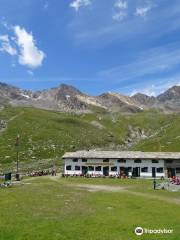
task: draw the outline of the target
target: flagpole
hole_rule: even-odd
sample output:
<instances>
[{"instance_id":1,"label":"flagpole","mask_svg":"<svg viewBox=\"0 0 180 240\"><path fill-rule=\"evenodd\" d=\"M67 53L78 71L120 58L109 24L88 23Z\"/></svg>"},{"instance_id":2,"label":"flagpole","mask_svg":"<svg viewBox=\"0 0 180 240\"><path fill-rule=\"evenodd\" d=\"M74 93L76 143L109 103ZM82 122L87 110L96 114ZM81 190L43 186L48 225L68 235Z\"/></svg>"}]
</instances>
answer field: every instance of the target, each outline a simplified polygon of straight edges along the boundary
<instances>
[{"instance_id":1,"label":"flagpole","mask_svg":"<svg viewBox=\"0 0 180 240\"><path fill-rule=\"evenodd\" d=\"M17 149L17 164L16 171L18 174L19 170L19 151Z\"/></svg>"},{"instance_id":2,"label":"flagpole","mask_svg":"<svg viewBox=\"0 0 180 240\"><path fill-rule=\"evenodd\" d=\"M18 175L19 171L19 152L20 138L19 133L16 138L15 146L16 150L16 154L17 152L16 157L16 172Z\"/></svg>"}]
</instances>

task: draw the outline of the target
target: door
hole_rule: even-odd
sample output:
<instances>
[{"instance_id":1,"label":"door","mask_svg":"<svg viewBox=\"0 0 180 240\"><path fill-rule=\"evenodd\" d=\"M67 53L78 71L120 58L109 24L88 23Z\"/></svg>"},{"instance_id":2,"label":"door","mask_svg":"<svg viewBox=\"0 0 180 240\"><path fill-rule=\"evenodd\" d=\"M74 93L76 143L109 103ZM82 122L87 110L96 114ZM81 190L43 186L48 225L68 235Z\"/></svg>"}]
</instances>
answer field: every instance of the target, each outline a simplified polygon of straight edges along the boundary
<instances>
[{"instance_id":1,"label":"door","mask_svg":"<svg viewBox=\"0 0 180 240\"><path fill-rule=\"evenodd\" d=\"M137 167L133 168L132 176L135 177L140 177L140 167Z\"/></svg>"},{"instance_id":2,"label":"door","mask_svg":"<svg viewBox=\"0 0 180 240\"><path fill-rule=\"evenodd\" d=\"M152 167L152 177L155 178L156 178L156 167Z\"/></svg>"},{"instance_id":3,"label":"door","mask_svg":"<svg viewBox=\"0 0 180 240\"><path fill-rule=\"evenodd\" d=\"M127 176L128 178L129 174L129 170L128 167L126 167L124 173L125 171L125 176Z\"/></svg>"},{"instance_id":4,"label":"door","mask_svg":"<svg viewBox=\"0 0 180 240\"><path fill-rule=\"evenodd\" d=\"M176 175L175 168L172 168L171 173L172 171L172 177L175 177Z\"/></svg>"},{"instance_id":5,"label":"door","mask_svg":"<svg viewBox=\"0 0 180 240\"><path fill-rule=\"evenodd\" d=\"M109 167L107 166L105 167L103 167L103 175L105 176L109 176Z\"/></svg>"},{"instance_id":6,"label":"door","mask_svg":"<svg viewBox=\"0 0 180 240\"><path fill-rule=\"evenodd\" d=\"M123 176L125 173L125 168L124 167L120 167L120 176Z\"/></svg>"},{"instance_id":7,"label":"door","mask_svg":"<svg viewBox=\"0 0 180 240\"><path fill-rule=\"evenodd\" d=\"M88 171L88 167L86 166L82 166L82 174L85 175Z\"/></svg>"},{"instance_id":8,"label":"door","mask_svg":"<svg viewBox=\"0 0 180 240\"><path fill-rule=\"evenodd\" d=\"M175 169L176 168L169 168L167 169L168 173L168 178L172 178L172 177L176 176Z\"/></svg>"}]
</instances>

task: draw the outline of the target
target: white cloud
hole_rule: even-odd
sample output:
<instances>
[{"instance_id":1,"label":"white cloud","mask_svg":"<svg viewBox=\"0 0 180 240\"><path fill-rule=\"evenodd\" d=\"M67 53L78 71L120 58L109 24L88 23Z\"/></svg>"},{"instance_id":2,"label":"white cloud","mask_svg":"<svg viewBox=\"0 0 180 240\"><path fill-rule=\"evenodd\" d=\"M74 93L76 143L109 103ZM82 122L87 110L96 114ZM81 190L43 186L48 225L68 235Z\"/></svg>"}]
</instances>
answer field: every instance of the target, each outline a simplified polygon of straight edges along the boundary
<instances>
[{"instance_id":1,"label":"white cloud","mask_svg":"<svg viewBox=\"0 0 180 240\"><path fill-rule=\"evenodd\" d=\"M128 5L127 1L125 1L119 0L115 2L114 7L116 7L120 9L127 9Z\"/></svg>"},{"instance_id":2,"label":"white cloud","mask_svg":"<svg viewBox=\"0 0 180 240\"><path fill-rule=\"evenodd\" d=\"M144 94L148 96L156 96L157 94L157 90L160 90L156 88L158 87L153 84L152 85L144 87L144 88L137 89L132 91L133 92L129 95L131 96L136 95L134 94L140 93Z\"/></svg>"},{"instance_id":3,"label":"white cloud","mask_svg":"<svg viewBox=\"0 0 180 240\"><path fill-rule=\"evenodd\" d=\"M135 15L141 17L145 17L149 11L150 11L152 7L149 5L145 7L137 7L136 10Z\"/></svg>"},{"instance_id":4,"label":"white cloud","mask_svg":"<svg viewBox=\"0 0 180 240\"><path fill-rule=\"evenodd\" d=\"M11 56L16 55L17 55L17 50L13 47L11 45L10 40L8 35L0 35L0 39L1 45L0 50L1 52L5 52L11 55Z\"/></svg>"},{"instance_id":5,"label":"white cloud","mask_svg":"<svg viewBox=\"0 0 180 240\"><path fill-rule=\"evenodd\" d=\"M128 5L127 1L117 0L114 5L115 11L115 12L112 17L114 21L115 20L121 21L128 15L127 11Z\"/></svg>"},{"instance_id":6,"label":"white cloud","mask_svg":"<svg viewBox=\"0 0 180 240\"><path fill-rule=\"evenodd\" d=\"M78 11L80 7L87 6L91 4L91 1L89 0L73 0L75 1L71 2L69 6L73 8L77 11Z\"/></svg>"},{"instance_id":7,"label":"white cloud","mask_svg":"<svg viewBox=\"0 0 180 240\"><path fill-rule=\"evenodd\" d=\"M8 35L0 35L0 41L5 42L9 41L9 39Z\"/></svg>"},{"instance_id":8,"label":"white cloud","mask_svg":"<svg viewBox=\"0 0 180 240\"><path fill-rule=\"evenodd\" d=\"M4 28L9 29L8 23L7 23L4 19L1 23Z\"/></svg>"},{"instance_id":9,"label":"white cloud","mask_svg":"<svg viewBox=\"0 0 180 240\"><path fill-rule=\"evenodd\" d=\"M25 65L31 68L36 68L41 66L43 61L45 57L45 53L37 48L36 43L32 34L33 33L28 33L25 29L20 27L21 26L14 26L13 29L16 36L16 42L19 48L20 54L18 55L20 64Z\"/></svg>"},{"instance_id":10,"label":"white cloud","mask_svg":"<svg viewBox=\"0 0 180 240\"><path fill-rule=\"evenodd\" d=\"M143 87L140 86L135 88L131 93L130 96L132 96L138 93L142 93L149 96L157 96L163 93L169 89L170 88L176 85L176 86L180 86L179 75L176 76L174 76L167 78L159 79L155 79L155 81L156 83L143 86Z\"/></svg>"},{"instance_id":11,"label":"white cloud","mask_svg":"<svg viewBox=\"0 0 180 240\"><path fill-rule=\"evenodd\" d=\"M120 21L124 19L127 15L127 13L123 11L118 12L120 13L116 13L111 17L115 20L116 20Z\"/></svg>"},{"instance_id":12,"label":"white cloud","mask_svg":"<svg viewBox=\"0 0 180 240\"><path fill-rule=\"evenodd\" d=\"M0 52L5 52L12 56L17 56L18 58L19 64L28 66L28 67L33 69L41 66L43 61L45 57L45 53L37 48L36 43L32 34L33 33L28 33L25 29L20 27L21 26L10 26L4 21L0 22L3 26L8 32L8 34L2 35L0 35ZM13 32L13 36L12 33L10 36L9 32ZM15 67L14 63L11 67Z\"/></svg>"}]
</instances>

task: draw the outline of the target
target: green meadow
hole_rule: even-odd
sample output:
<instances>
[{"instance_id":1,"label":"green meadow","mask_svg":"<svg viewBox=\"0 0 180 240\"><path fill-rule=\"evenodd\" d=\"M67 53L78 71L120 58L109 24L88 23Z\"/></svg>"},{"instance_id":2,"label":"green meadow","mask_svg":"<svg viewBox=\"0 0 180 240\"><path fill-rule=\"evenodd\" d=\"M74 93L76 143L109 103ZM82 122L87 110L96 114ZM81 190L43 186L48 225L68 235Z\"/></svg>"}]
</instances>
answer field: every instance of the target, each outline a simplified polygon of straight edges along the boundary
<instances>
[{"instance_id":1,"label":"green meadow","mask_svg":"<svg viewBox=\"0 0 180 240\"><path fill-rule=\"evenodd\" d=\"M144 239L151 240L168 239L178 240L180 235L180 196L179 192L156 191L152 190L152 181L148 180L92 179L76 178L38 177L36 178L25 178L21 183L8 188L0 188L0 240L80 240L121 240ZM84 114L62 113L31 108L11 107L6 106L0 113L0 120L7 121L7 127L0 130L0 172L16 171L16 150L14 145L17 134L20 134L20 146L19 150L20 164L20 171L24 172L52 167L55 162L59 172L63 165L62 156L65 152L86 149L120 149L130 137L130 130L143 132L150 137L138 140L127 146L126 150L161 151L180 151L180 114L170 114L166 115L160 112L150 111L127 115L115 113L109 113L96 109L94 113ZM162 228L173 229L173 234L163 235L144 235L138 238L133 231L138 226L153 229Z\"/></svg>"},{"instance_id":2,"label":"green meadow","mask_svg":"<svg viewBox=\"0 0 180 240\"><path fill-rule=\"evenodd\" d=\"M68 178L47 177L39 177L35 178L25 178L20 185L13 186L8 188L0 189L0 212L1 216L0 227L0 239L7 240L72 240L131 240L138 239L157 240L162 239L175 240L179 239L180 233L179 223L180 221L180 192L173 193L160 190L156 191L152 190L152 180L146 180L95 179ZM139 237L135 235L134 230L137 226L145 228L156 229L162 228L173 229L173 234L163 234L153 235L145 234Z\"/></svg>"},{"instance_id":3,"label":"green meadow","mask_svg":"<svg viewBox=\"0 0 180 240\"><path fill-rule=\"evenodd\" d=\"M142 131L149 137L144 139L139 139L131 144L126 146L126 150L159 151L179 151L180 147L180 114L165 114L155 111L147 111L129 115L114 113L109 113L96 109L94 113L84 114L63 113L43 110L33 108L11 107L7 107L0 112L0 120L5 120L7 123L7 128L0 132L0 172L7 171L15 171L16 165L16 151L14 145L17 134L20 134L20 167L21 171L31 171L32 169L47 168L51 167L54 163L61 167L63 163L61 157L66 151L72 151L86 149L112 149L116 150L121 148L130 137L130 128L135 132Z\"/></svg>"}]
</instances>

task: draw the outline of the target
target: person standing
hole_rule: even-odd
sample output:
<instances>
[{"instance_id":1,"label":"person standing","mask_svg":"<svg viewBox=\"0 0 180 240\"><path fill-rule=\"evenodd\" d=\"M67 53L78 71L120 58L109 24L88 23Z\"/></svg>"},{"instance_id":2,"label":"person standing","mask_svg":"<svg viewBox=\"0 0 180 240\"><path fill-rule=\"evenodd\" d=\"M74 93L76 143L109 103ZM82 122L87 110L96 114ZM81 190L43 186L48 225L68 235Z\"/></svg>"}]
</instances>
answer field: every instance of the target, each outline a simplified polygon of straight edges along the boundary
<instances>
[{"instance_id":1,"label":"person standing","mask_svg":"<svg viewBox=\"0 0 180 240\"><path fill-rule=\"evenodd\" d=\"M156 179L154 179L153 182L153 187L155 191L156 189Z\"/></svg>"}]
</instances>

